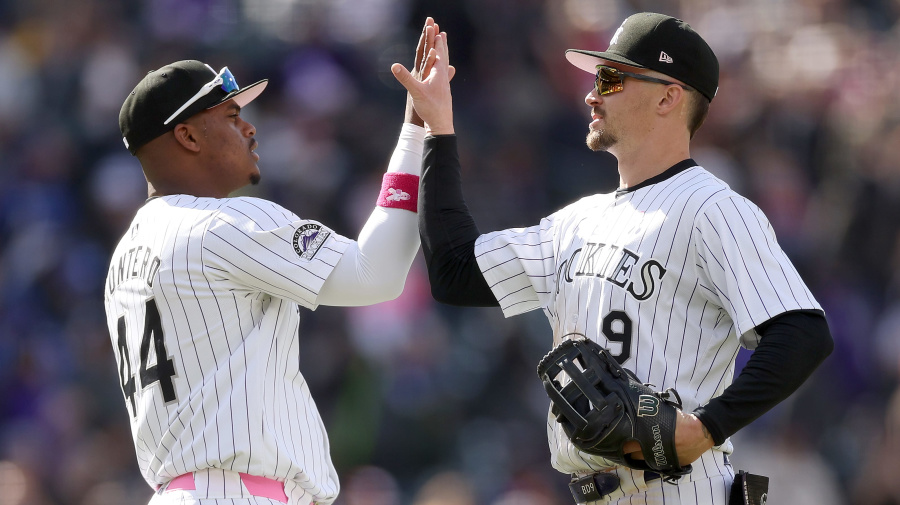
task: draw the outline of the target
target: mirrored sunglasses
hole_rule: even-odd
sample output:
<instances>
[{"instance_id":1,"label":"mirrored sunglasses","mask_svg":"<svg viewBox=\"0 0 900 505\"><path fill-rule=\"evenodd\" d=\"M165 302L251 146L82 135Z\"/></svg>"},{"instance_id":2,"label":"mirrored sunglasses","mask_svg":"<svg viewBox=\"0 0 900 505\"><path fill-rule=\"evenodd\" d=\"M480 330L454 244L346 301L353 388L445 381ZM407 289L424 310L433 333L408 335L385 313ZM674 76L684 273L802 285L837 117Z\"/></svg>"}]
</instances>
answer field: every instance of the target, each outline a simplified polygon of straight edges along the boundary
<instances>
[{"instance_id":1,"label":"mirrored sunglasses","mask_svg":"<svg viewBox=\"0 0 900 505\"><path fill-rule=\"evenodd\" d=\"M624 78L628 77L639 80L667 85L677 85L687 90L693 89L681 84L640 74L623 71L613 67L602 65L596 65L597 71L595 81L595 88L599 96L624 91Z\"/></svg>"},{"instance_id":2,"label":"mirrored sunglasses","mask_svg":"<svg viewBox=\"0 0 900 505\"><path fill-rule=\"evenodd\" d=\"M167 124L194 103L218 87L229 93L240 89L233 75L226 66L221 69L211 81L207 83L192 97L188 100L166 120L163 124Z\"/></svg>"}]
</instances>

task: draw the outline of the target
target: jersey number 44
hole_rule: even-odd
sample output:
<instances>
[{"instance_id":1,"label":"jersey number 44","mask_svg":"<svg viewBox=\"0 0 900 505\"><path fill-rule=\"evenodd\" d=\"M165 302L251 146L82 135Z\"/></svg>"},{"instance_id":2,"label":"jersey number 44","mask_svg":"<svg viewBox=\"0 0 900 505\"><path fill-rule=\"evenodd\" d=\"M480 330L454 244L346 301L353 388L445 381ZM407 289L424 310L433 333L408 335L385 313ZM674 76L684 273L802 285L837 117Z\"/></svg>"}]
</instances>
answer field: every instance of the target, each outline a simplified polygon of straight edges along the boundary
<instances>
[{"instance_id":1,"label":"jersey number 44","mask_svg":"<svg viewBox=\"0 0 900 505\"><path fill-rule=\"evenodd\" d=\"M159 313L155 299L151 298L145 302L145 315L142 336L140 346L140 362L139 377L142 389L159 382L163 398L166 403L176 400L176 394L172 378L176 374L173 360L168 357ZM119 372L122 390L125 397L131 406L130 412L133 417L137 415L135 399L137 388L136 378L131 363L126 332L126 322L124 314L117 320L117 348L119 355ZM148 367L151 343L153 346L158 361L155 365Z\"/></svg>"}]
</instances>

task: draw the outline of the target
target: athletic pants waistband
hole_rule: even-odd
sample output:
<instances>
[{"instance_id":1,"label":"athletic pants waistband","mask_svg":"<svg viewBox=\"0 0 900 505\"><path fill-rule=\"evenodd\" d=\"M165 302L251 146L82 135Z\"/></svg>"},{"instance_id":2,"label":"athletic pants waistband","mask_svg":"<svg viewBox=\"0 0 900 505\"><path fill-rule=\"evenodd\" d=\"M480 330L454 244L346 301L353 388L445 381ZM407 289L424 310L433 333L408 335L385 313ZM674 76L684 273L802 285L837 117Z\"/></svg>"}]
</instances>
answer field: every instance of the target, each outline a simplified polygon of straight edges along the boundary
<instances>
[{"instance_id":1,"label":"athletic pants waistband","mask_svg":"<svg viewBox=\"0 0 900 505\"><path fill-rule=\"evenodd\" d=\"M187 493L196 498L203 499L247 498L252 496L266 498L282 503L288 503L284 482L271 478L249 475L249 474L218 469L206 469L180 475L174 478L166 484L160 487L157 493L162 494L179 491Z\"/></svg>"}]
</instances>

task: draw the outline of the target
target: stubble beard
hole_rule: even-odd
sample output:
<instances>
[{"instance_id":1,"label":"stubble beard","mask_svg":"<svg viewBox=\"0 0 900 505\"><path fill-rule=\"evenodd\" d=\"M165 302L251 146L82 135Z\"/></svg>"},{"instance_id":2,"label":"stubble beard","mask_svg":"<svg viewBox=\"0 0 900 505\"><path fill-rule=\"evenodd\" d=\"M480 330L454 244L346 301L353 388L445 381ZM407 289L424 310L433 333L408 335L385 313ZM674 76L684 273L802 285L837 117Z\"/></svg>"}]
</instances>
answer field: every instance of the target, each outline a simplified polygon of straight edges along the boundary
<instances>
[{"instance_id":1,"label":"stubble beard","mask_svg":"<svg viewBox=\"0 0 900 505\"><path fill-rule=\"evenodd\" d=\"M617 137L613 134L603 129L599 130L590 130L586 138L586 144L592 151L608 151L609 148L615 145L618 141Z\"/></svg>"},{"instance_id":2,"label":"stubble beard","mask_svg":"<svg viewBox=\"0 0 900 505\"><path fill-rule=\"evenodd\" d=\"M257 173L251 174L249 178L249 180L250 184L254 186L259 184L261 180L261 175L258 171Z\"/></svg>"}]
</instances>

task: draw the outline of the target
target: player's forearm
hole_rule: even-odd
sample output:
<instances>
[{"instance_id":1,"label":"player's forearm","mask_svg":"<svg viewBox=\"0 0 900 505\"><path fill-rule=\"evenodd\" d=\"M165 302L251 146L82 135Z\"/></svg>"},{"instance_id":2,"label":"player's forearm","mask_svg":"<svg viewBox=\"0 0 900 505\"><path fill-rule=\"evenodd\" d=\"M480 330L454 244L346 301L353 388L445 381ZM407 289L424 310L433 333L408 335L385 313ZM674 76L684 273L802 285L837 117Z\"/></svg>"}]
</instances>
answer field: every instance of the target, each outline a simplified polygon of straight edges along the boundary
<instances>
[{"instance_id":1,"label":"player's forearm","mask_svg":"<svg viewBox=\"0 0 900 505\"><path fill-rule=\"evenodd\" d=\"M406 122L402 125L398 142L391 156L387 171L389 173L403 173L420 176L422 171L422 166L424 146L425 128L410 122Z\"/></svg>"},{"instance_id":2,"label":"player's forearm","mask_svg":"<svg viewBox=\"0 0 900 505\"><path fill-rule=\"evenodd\" d=\"M414 181L411 188L402 185L412 183L421 172L425 128L404 122L398 142L391 158L378 204L363 227L356 241L350 244L321 289L318 300L320 304L336 306L357 306L373 304L396 298L402 292L409 269L417 252L420 243L416 224L415 208L417 185ZM392 174L403 174L397 181Z\"/></svg>"},{"instance_id":3,"label":"player's forearm","mask_svg":"<svg viewBox=\"0 0 900 505\"><path fill-rule=\"evenodd\" d=\"M480 233L466 205L462 194L460 168L455 135L440 135L426 138L423 174L420 181L419 208L419 229L433 297L443 303L464 306L498 306L497 301L487 284L478 266L474 251L474 245Z\"/></svg>"},{"instance_id":4,"label":"player's forearm","mask_svg":"<svg viewBox=\"0 0 900 505\"><path fill-rule=\"evenodd\" d=\"M411 265L418 250L419 238L415 230L416 214L405 210L376 207L360 234L359 239L348 246L340 260L323 285L318 298L318 304L334 306L356 306L369 305L393 299L401 294Z\"/></svg>"},{"instance_id":5,"label":"player's forearm","mask_svg":"<svg viewBox=\"0 0 900 505\"><path fill-rule=\"evenodd\" d=\"M794 312L778 316L758 329L762 337L758 346L739 375L721 396L714 398L706 405L699 408L694 412L710 432L716 444L724 443L725 439L752 422L796 391L833 350L833 342L826 320L821 314L809 312Z\"/></svg>"}]
</instances>

